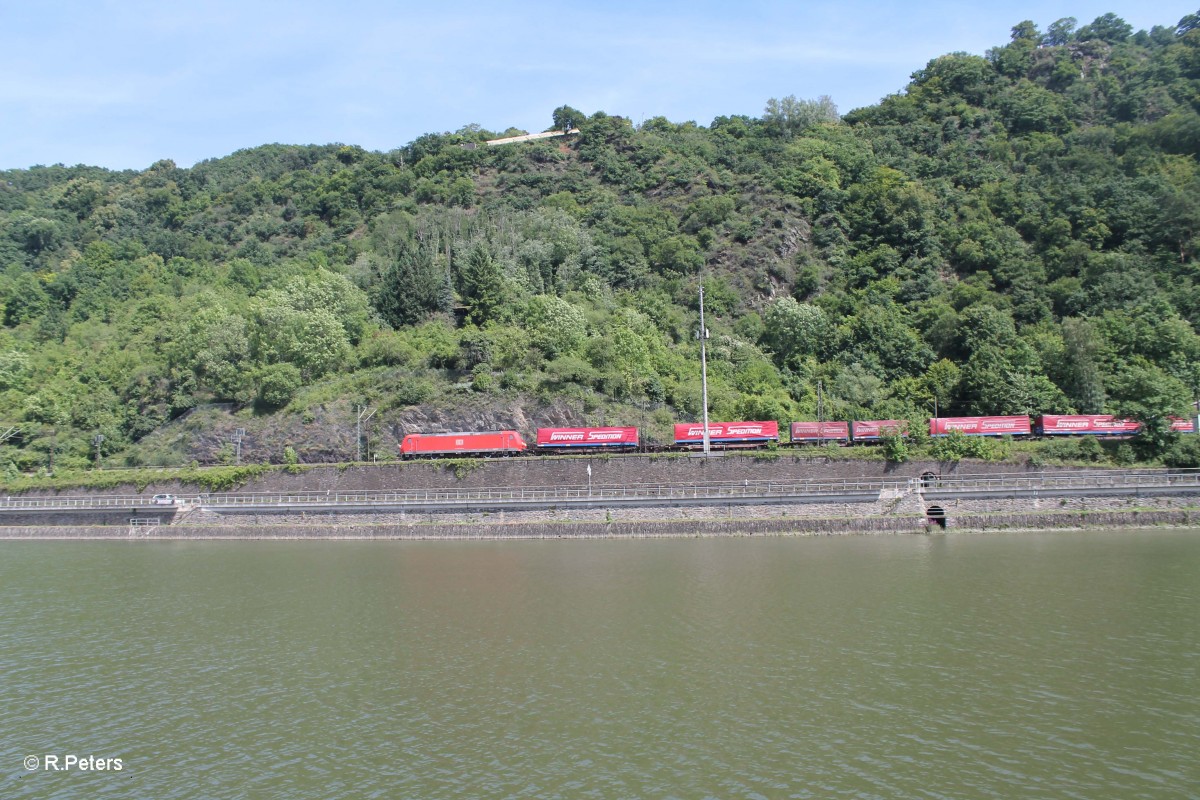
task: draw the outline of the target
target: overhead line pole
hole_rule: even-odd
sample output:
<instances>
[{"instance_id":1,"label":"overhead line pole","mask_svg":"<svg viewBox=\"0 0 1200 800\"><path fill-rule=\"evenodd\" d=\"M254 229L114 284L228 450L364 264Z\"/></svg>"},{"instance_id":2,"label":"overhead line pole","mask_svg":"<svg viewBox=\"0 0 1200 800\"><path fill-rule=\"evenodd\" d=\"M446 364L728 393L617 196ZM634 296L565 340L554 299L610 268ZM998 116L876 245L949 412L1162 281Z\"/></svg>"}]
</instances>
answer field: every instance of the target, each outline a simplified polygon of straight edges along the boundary
<instances>
[{"instance_id":1,"label":"overhead line pole","mask_svg":"<svg viewBox=\"0 0 1200 800\"><path fill-rule=\"evenodd\" d=\"M359 406L358 409L356 433L356 462L360 462L363 460L362 455L362 424L373 416L376 410L372 410L367 414L367 406Z\"/></svg>"},{"instance_id":2,"label":"overhead line pole","mask_svg":"<svg viewBox=\"0 0 1200 800\"><path fill-rule=\"evenodd\" d=\"M703 452L706 457L710 454L710 442L706 364L706 340L708 336L708 332L705 326L704 311L704 293L703 284L701 279L699 290L699 304L700 328L697 335L700 341L702 369L702 395L703 417Z\"/></svg>"}]
</instances>

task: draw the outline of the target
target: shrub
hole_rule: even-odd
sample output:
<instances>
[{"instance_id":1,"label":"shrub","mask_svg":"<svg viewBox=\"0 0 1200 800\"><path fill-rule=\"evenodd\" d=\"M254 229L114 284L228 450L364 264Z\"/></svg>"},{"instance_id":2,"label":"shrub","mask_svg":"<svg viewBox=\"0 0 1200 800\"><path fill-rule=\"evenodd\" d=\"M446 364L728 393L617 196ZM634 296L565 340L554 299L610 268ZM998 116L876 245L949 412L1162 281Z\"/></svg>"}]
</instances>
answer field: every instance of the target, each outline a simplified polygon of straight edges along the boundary
<instances>
[{"instance_id":1,"label":"shrub","mask_svg":"<svg viewBox=\"0 0 1200 800\"><path fill-rule=\"evenodd\" d=\"M909 450L908 445L904 437L897 435L885 434L882 438L882 446L885 459L889 462L898 464L907 462L909 459Z\"/></svg>"},{"instance_id":2,"label":"shrub","mask_svg":"<svg viewBox=\"0 0 1200 800\"><path fill-rule=\"evenodd\" d=\"M968 438L959 431L952 431L945 436L937 437L930 447L931 456L940 461L957 461L966 456L968 452Z\"/></svg>"},{"instance_id":3,"label":"shrub","mask_svg":"<svg viewBox=\"0 0 1200 800\"><path fill-rule=\"evenodd\" d=\"M481 363L476 365L472 371L472 375L471 388L475 391L484 393L492 391L495 387L495 380L490 365Z\"/></svg>"},{"instance_id":4,"label":"shrub","mask_svg":"<svg viewBox=\"0 0 1200 800\"><path fill-rule=\"evenodd\" d=\"M278 363L263 368L258 377L258 402L260 406L269 409L279 408L289 403L303 383L300 370L295 366L289 363Z\"/></svg>"},{"instance_id":5,"label":"shrub","mask_svg":"<svg viewBox=\"0 0 1200 800\"><path fill-rule=\"evenodd\" d=\"M1173 468L1200 468L1200 437L1194 436L1188 436L1177 442L1163 457L1163 463L1167 466Z\"/></svg>"}]
</instances>

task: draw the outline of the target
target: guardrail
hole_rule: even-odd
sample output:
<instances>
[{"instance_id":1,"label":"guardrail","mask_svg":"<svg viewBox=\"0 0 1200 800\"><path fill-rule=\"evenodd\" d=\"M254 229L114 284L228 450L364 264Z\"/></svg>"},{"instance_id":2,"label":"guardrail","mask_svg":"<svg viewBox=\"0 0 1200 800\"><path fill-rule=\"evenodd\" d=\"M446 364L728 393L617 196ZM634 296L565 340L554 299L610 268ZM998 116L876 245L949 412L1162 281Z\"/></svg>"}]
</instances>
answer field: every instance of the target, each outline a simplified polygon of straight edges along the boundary
<instances>
[{"instance_id":1,"label":"guardrail","mask_svg":"<svg viewBox=\"0 0 1200 800\"><path fill-rule=\"evenodd\" d=\"M781 497L821 494L831 495L880 491L884 488L904 488L910 481L863 480L830 481L751 481L681 485L616 485L459 489L424 489L395 491L375 490L269 493L234 492L178 496L179 505L218 508L255 506L356 505L366 504L381 505L478 503L482 501L511 502L547 502L581 500L661 499L667 500ZM148 496L93 496L7 497L0 501L0 510L142 508L175 509L179 506L154 504Z\"/></svg>"},{"instance_id":2,"label":"guardrail","mask_svg":"<svg viewBox=\"0 0 1200 800\"><path fill-rule=\"evenodd\" d=\"M933 493L991 491L1036 491L1108 489L1170 488L1200 487L1200 470L1171 470L1151 471L1139 471L1042 474L1038 475L1004 474L989 476L968 476L926 479L922 480L922 487L925 492Z\"/></svg>"},{"instance_id":3,"label":"guardrail","mask_svg":"<svg viewBox=\"0 0 1200 800\"><path fill-rule=\"evenodd\" d=\"M0 500L0 511L7 509L59 509L82 508L90 509L113 508L155 508L166 510L174 508L173 504L155 504L150 497L143 495L124 496L120 495L94 495L89 496L25 497L5 497Z\"/></svg>"},{"instance_id":4,"label":"guardrail","mask_svg":"<svg viewBox=\"0 0 1200 800\"><path fill-rule=\"evenodd\" d=\"M385 491L357 491L286 493L229 493L208 495L199 499L202 506L211 507L337 505L476 504L487 501L501 503L524 502L553 502L650 499L663 500L762 498L807 495L835 495L880 491L886 487L908 487L909 481L843 480L839 481L752 481L683 485L576 486Z\"/></svg>"}]
</instances>

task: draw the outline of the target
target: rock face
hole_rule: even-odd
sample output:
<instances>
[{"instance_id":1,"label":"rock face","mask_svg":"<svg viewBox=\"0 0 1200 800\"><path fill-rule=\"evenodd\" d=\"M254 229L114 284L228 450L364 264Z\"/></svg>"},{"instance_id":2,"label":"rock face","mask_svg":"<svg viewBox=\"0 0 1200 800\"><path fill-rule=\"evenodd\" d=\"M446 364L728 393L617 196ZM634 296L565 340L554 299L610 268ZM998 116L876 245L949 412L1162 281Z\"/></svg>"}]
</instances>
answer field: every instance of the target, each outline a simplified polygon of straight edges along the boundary
<instances>
[{"instance_id":1,"label":"rock face","mask_svg":"<svg viewBox=\"0 0 1200 800\"><path fill-rule=\"evenodd\" d=\"M235 452L232 441L235 430L244 429L241 445L241 463L283 463L285 447L293 447L303 464L354 462L360 452L356 444L357 408L349 401L340 401L299 413L281 413L258 417L248 409L237 410L230 404L216 404L195 409L146 439L153 448L174 453L174 463L234 464ZM379 408L363 427L363 460L372 460L372 453L387 459L396 457L398 445L406 434L466 431L517 430L531 442L538 427L609 424L600 412L589 412L579 404L560 400L547 404L521 395L511 398L478 394L466 390L447 398L431 398L429 403L397 409ZM647 427L646 416L623 423Z\"/></svg>"}]
</instances>

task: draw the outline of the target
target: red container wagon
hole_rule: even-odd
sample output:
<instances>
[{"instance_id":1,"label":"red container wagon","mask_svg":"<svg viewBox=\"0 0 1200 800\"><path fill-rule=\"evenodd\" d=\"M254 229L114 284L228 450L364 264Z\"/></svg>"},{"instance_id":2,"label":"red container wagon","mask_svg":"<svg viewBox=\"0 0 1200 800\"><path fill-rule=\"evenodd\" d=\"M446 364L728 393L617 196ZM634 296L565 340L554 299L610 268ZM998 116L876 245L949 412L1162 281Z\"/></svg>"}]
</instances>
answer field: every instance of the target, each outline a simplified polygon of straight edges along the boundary
<instances>
[{"instance_id":1,"label":"red container wagon","mask_svg":"<svg viewBox=\"0 0 1200 800\"><path fill-rule=\"evenodd\" d=\"M516 455L528 448L517 431L494 431L492 432L463 432L439 434L410 434L405 436L399 447L401 459L410 458L461 455Z\"/></svg>"},{"instance_id":2,"label":"red container wagon","mask_svg":"<svg viewBox=\"0 0 1200 800\"><path fill-rule=\"evenodd\" d=\"M1140 429L1140 423L1133 420L1115 418L1111 415L1041 415L1034 419L1034 431L1040 435L1052 436L1065 435L1099 435L1126 436L1135 435Z\"/></svg>"},{"instance_id":3,"label":"red container wagon","mask_svg":"<svg viewBox=\"0 0 1200 800\"><path fill-rule=\"evenodd\" d=\"M634 427L602 427L598 428L538 428L537 433L537 448L545 450L554 450L595 449L610 450L636 449L639 443L638 429Z\"/></svg>"},{"instance_id":4,"label":"red container wagon","mask_svg":"<svg viewBox=\"0 0 1200 800\"><path fill-rule=\"evenodd\" d=\"M855 421L850 423L853 442L870 441L877 441L886 436L907 436L908 420L875 420L873 421Z\"/></svg>"},{"instance_id":5,"label":"red container wagon","mask_svg":"<svg viewBox=\"0 0 1200 800\"><path fill-rule=\"evenodd\" d=\"M828 422L803 421L791 423L790 430L791 443L850 443L850 432L849 423L832 421Z\"/></svg>"},{"instance_id":6,"label":"red container wagon","mask_svg":"<svg viewBox=\"0 0 1200 800\"><path fill-rule=\"evenodd\" d=\"M774 421L752 422L710 423L708 427L710 444L717 446L759 446L772 442L779 442L778 423ZM675 424L675 446L701 447L703 443L704 427L703 423Z\"/></svg>"},{"instance_id":7,"label":"red container wagon","mask_svg":"<svg viewBox=\"0 0 1200 800\"><path fill-rule=\"evenodd\" d=\"M1010 435L1019 436L1032 434L1029 416L982 416L980 417L939 417L930 419L930 436L945 436L952 432L957 431L965 435L978 436L995 436Z\"/></svg>"},{"instance_id":8,"label":"red container wagon","mask_svg":"<svg viewBox=\"0 0 1200 800\"><path fill-rule=\"evenodd\" d=\"M1171 418L1171 430L1180 433L1187 433L1189 434L1196 433L1195 418Z\"/></svg>"}]
</instances>

